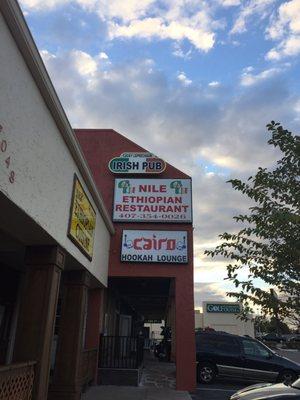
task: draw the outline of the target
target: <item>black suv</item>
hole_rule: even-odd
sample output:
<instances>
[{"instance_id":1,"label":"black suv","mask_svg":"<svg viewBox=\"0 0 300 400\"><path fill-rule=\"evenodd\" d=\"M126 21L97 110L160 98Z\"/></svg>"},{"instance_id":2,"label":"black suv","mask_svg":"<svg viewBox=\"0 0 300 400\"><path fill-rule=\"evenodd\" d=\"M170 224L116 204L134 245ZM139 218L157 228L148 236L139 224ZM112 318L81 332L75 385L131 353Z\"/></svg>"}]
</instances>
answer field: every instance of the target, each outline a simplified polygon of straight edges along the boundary
<instances>
[{"instance_id":1,"label":"black suv","mask_svg":"<svg viewBox=\"0 0 300 400\"><path fill-rule=\"evenodd\" d=\"M265 381L270 382L293 381L297 379L300 374L300 365L286 358L279 356L266 346L260 342L247 336L243 337L222 332L201 332L196 332L196 343L197 377L199 382L206 383L211 383L217 375L222 376L232 377L243 380L252 380L258 382Z\"/></svg>"}]
</instances>

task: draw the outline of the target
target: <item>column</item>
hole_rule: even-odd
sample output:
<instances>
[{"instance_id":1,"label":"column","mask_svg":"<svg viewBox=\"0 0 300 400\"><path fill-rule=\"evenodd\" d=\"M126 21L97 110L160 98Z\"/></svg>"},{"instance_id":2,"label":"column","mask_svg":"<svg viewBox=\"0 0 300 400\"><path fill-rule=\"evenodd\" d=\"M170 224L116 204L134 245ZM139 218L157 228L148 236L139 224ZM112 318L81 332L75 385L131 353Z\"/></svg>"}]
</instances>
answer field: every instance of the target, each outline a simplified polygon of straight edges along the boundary
<instances>
[{"instance_id":1,"label":"column","mask_svg":"<svg viewBox=\"0 0 300 400\"><path fill-rule=\"evenodd\" d=\"M47 399L50 365L51 350L55 321L58 294L59 290L61 272L64 266L65 255L59 247L55 246L39 246L27 248L25 257L26 273L24 285L21 300L17 326L13 360L14 362L37 361L35 372L35 379L33 397L34 400L43 400Z\"/></svg>"},{"instance_id":2,"label":"column","mask_svg":"<svg viewBox=\"0 0 300 400\"><path fill-rule=\"evenodd\" d=\"M174 362L175 362L176 358L176 315L175 302L175 298L172 296L170 299L170 311L171 315L170 322L172 335L171 340L171 361Z\"/></svg>"},{"instance_id":3,"label":"column","mask_svg":"<svg viewBox=\"0 0 300 400\"><path fill-rule=\"evenodd\" d=\"M85 345L85 349L97 349L97 354L95 366L95 373L94 384L97 380L97 374L98 362L97 364L99 348L100 332L100 325L101 321L100 321L102 313L101 310L103 306L102 303L103 293L103 289L99 288L89 290L88 297L88 309L86 326Z\"/></svg>"},{"instance_id":4,"label":"column","mask_svg":"<svg viewBox=\"0 0 300 400\"><path fill-rule=\"evenodd\" d=\"M176 322L176 386L177 390L183 390L194 391L196 387L196 361L195 338L194 309L193 280L193 275L192 271L184 273L176 278L175 289Z\"/></svg>"},{"instance_id":5,"label":"column","mask_svg":"<svg viewBox=\"0 0 300 400\"><path fill-rule=\"evenodd\" d=\"M85 322L88 292L88 288L90 280L90 276L88 272L82 270L66 272L63 277L63 292L61 316L58 334L58 340L55 365L53 379L50 386L48 399L59 400L79 400L81 392L81 367L82 355L84 347L84 338Z\"/></svg>"}]
</instances>

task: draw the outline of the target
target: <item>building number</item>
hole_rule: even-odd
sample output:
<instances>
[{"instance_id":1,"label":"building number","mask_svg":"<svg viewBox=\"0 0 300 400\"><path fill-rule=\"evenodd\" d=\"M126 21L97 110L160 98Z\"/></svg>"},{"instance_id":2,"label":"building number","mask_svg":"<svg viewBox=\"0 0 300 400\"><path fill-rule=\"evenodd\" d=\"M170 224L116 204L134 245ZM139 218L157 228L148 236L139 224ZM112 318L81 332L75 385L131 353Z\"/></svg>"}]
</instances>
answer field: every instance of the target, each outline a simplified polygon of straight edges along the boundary
<instances>
[{"instance_id":1,"label":"building number","mask_svg":"<svg viewBox=\"0 0 300 400\"><path fill-rule=\"evenodd\" d=\"M14 171L10 169L11 161L11 157L9 154L8 157L6 157L4 161L5 165L8 170L8 179L10 183L14 183L15 179L15 173ZM6 139L0 137L0 153L6 153L8 149L8 144ZM3 127L0 123L0 134L3 133Z\"/></svg>"}]
</instances>

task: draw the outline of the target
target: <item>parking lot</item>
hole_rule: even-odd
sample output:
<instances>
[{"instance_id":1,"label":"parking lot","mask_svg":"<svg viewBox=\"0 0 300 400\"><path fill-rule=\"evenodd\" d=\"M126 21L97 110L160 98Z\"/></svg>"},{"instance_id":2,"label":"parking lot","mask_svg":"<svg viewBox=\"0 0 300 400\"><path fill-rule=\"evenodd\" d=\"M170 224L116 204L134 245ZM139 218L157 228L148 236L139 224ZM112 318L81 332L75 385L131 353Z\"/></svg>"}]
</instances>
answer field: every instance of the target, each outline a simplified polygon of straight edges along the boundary
<instances>
[{"instance_id":1,"label":"parking lot","mask_svg":"<svg viewBox=\"0 0 300 400\"><path fill-rule=\"evenodd\" d=\"M194 392L191 396L193 400L228 400L232 394L239 390L255 383L256 382L238 381L222 378L217 378L216 382L210 385L198 384L195 394ZM288 358L299 363L300 363L300 351L294 350L275 350L280 355Z\"/></svg>"},{"instance_id":2,"label":"parking lot","mask_svg":"<svg viewBox=\"0 0 300 400\"><path fill-rule=\"evenodd\" d=\"M191 395L193 400L228 400L232 394L240 389L245 387L251 384L246 382L240 382L225 380L218 379L216 383L208 385L199 384L197 388L195 393Z\"/></svg>"}]
</instances>

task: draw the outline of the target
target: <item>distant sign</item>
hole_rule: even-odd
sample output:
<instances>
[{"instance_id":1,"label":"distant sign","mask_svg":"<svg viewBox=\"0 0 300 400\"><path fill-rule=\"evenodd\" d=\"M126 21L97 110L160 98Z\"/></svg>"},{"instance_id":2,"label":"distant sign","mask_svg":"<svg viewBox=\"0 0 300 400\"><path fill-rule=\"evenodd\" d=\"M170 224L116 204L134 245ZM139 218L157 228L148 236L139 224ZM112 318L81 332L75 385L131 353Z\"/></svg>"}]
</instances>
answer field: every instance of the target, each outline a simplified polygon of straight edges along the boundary
<instances>
[{"instance_id":1,"label":"distant sign","mask_svg":"<svg viewBox=\"0 0 300 400\"><path fill-rule=\"evenodd\" d=\"M96 221L96 215L95 211L84 190L77 176L75 174L74 180L71 209L70 214L69 226L68 231L68 236L73 242L90 260L92 259L94 243L94 236Z\"/></svg>"},{"instance_id":2,"label":"distant sign","mask_svg":"<svg viewBox=\"0 0 300 400\"><path fill-rule=\"evenodd\" d=\"M165 161L157 157L151 153L133 153L129 152L127 153L123 153L118 157L111 159L109 163L109 168L111 172L118 174L157 174L161 173L165 170L166 166Z\"/></svg>"},{"instance_id":3,"label":"distant sign","mask_svg":"<svg viewBox=\"0 0 300 400\"><path fill-rule=\"evenodd\" d=\"M161 324L162 322L162 320L160 319L146 319L145 318L144 323L155 324L159 324L157 323Z\"/></svg>"},{"instance_id":4,"label":"distant sign","mask_svg":"<svg viewBox=\"0 0 300 400\"><path fill-rule=\"evenodd\" d=\"M130 222L141 221L183 223L192 222L192 210L191 183L191 179L115 179L114 207L113 212L113 220Z\"/></svg>"},{"instance_id":5,"label":"distant sign","mask_svg":"<svg viewBox=\"0 0 300 400\"><path fill-rule=\"evenodd\" d=\"M126 262L157 263L183 264L188 262L187 243L187 231L165 231L143 230L123 230L121 256L121 261Z\"/></svg>"},{"instance_id":6,"label":"distant sign","mask_svg":"<svg viewBox=\"0 0 300 400\"><path fill-rule=\"evenodd\" d=\"M238 304L206 304L206 311L209 313L233 313L235 314L240 313L240 305Z\"/></svg>"}]
</instances>

